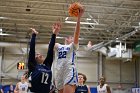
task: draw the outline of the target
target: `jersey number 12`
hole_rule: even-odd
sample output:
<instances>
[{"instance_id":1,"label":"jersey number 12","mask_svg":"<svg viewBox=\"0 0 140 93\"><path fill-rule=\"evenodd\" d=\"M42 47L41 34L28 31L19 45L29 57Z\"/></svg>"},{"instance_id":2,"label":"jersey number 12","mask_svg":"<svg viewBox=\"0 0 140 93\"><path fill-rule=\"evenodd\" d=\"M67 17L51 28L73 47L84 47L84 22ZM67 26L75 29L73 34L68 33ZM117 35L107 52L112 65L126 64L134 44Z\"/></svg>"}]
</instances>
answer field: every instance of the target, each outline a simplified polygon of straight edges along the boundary
<instances>
[{"instance_id":1,"label":"jersey number 12","mask_svg":"<svg viewBox=\"0 0 140 93\"><path fill-rule=\"evenodd\" d=\"M42 72L42 76L41 83L48 84L48 82L47 81L49 76L48 73L46 73Z\"/></svg>"}]
</instances>

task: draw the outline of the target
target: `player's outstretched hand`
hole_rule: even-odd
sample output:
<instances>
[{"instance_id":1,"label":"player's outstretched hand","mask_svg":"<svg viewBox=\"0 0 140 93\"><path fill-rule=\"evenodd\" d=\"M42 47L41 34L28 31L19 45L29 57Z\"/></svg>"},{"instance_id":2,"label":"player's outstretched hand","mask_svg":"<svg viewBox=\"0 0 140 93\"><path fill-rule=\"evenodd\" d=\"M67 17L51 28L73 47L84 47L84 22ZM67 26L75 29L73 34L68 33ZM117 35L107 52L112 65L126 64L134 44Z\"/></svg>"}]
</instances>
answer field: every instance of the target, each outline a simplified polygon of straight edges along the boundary
<instances>
[{"instance_id":1,"label":"player's outstretched hand","mask_svg":"<svg viewBox=\"0 0 140 93\"><path fill-rule=\"evenodd\" d=\"M78 17L81 17L83 15L84 11L84 7L82 6L81 8L80 6L79 13Z\"/></svg>"},{"instance_id":2,"label":"player's outstretched hand","mask_svg":"<svg viewBox=\"0 0 140 93\"><path fill-rule=\"evenodd\" d=\"M57 22L52 25L52 29L53 33L57 35L59 32L61 28L61 22L59 21Z\"/></svg>"},{"instance_id":3,"label":"player's outstretched hand","mask_svg":"<svg viewBox=\"0 0 140 93\"><path fill-rule=\"evenodd\" d=\"M38 34L38 30L37 32L34 28L29 28L32 30L32 34L35 33L33 34Z\"/></svg>"}]
</instances>

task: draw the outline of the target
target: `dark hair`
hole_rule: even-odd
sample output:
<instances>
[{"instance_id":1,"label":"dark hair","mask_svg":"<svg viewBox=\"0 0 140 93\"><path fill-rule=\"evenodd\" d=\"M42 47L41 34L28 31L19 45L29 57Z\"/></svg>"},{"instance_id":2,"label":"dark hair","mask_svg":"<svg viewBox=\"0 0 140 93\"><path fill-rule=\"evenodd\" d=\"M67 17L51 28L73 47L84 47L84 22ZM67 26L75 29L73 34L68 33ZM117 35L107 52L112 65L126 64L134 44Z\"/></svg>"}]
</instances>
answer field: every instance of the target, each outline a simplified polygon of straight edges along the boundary
<instances>
[{"instance_id":1,"label":"dark hair","mask_svg":"<svg viewBox=\"0 0 140 93\"><path fill-rule=\"evenodd\" d=\"M102 79L106 80L105 76L99 76L101 77L98 79L104 78Z\"/></svg>"},{"instance_id":2,"label":"dark hair","mask_svg":"<svg viewBox=\"0 0 140 93\"><path fill-rule=\"evenodd\" d=\"M27 79L29 75L28 76L28 71L24 71L26 72L22 75L25 76L26 80Z\"/></svg>"},{"instance_id":3,"label":"dark hair","mask_svg":"<svg viewBox=\"0 0 140 93\"><path fill-rule=\"evenodd\" d=\"M86 75L82 73L78 73L78 77L80 75L82 75L84 80L83 83L85 83L87 79Z\"/></svg>"}]
</instances>

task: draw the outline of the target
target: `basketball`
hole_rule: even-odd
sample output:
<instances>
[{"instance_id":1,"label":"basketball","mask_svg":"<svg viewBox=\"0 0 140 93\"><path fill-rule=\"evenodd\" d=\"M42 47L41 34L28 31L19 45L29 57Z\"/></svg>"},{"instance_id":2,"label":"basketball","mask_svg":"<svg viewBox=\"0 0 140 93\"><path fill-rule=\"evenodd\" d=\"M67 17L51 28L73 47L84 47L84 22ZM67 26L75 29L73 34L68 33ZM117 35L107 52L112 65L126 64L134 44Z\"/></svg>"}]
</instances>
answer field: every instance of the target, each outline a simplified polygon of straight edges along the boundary
<instances>
[{"instance_id":1,"label":"basketball","mask_svg":"<svg viewBox=\"0 0 140 93\"><path fill-rule=\"evenodd\" d=\"M68 11L70 16L75 17L77 17L79 12L79 9L83 6L78 2L74 2L76 3L73 3L69 6Z\"/></svg>"}]
</instances>

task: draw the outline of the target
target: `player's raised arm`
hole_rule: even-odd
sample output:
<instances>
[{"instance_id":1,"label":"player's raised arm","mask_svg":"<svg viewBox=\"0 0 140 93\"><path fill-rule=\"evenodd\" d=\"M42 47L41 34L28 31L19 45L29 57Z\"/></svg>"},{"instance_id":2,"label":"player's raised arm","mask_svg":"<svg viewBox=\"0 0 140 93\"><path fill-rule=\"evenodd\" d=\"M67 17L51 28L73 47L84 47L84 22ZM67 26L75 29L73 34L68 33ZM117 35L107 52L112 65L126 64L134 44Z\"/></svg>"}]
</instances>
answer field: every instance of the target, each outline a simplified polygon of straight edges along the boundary
<instances>
[{"instance_id":1,"label":"player's raised arm","mask_svg":"<svg viewBox=\"0 0 140 93\"><path fill-rule=\"evenodd\" d=\"M30 48L28 62L28 67L30 73L34 68L37 63L36 64L35 57L35 42L36 36L38 33L34 28L30 28L32 31L32 35L30 43Z\"/></svg>"},{"instance_id":2,"label":"player's raised arm","mask_svg":"<svg viewBox=\"0 0 140 93\"><path fill-rule=\"evenodd\" d=\"M81 18L84 12L84 8L82 6L79 10L79 14L77 18L77 22L74 34L74 44L78 44L79 42L80 29L80 24Z\"/></svg>"},{"instance_id":3,"label":"player's raised arm","mask_svg":"<svg viewBox=\"0 0 140 93\"><path fill-rule=\"evenodd\" d=\"M54 23L52 27L52 31L53 33L51 37L50 43L49 43L47 56L44 62L45 62L46 66L48 63L50 67L51 66L53 61L53 53L55 42L56 36L59 32L61 28L61 23L59 22L55 23Z\"/></svg>"}]
</instances>

